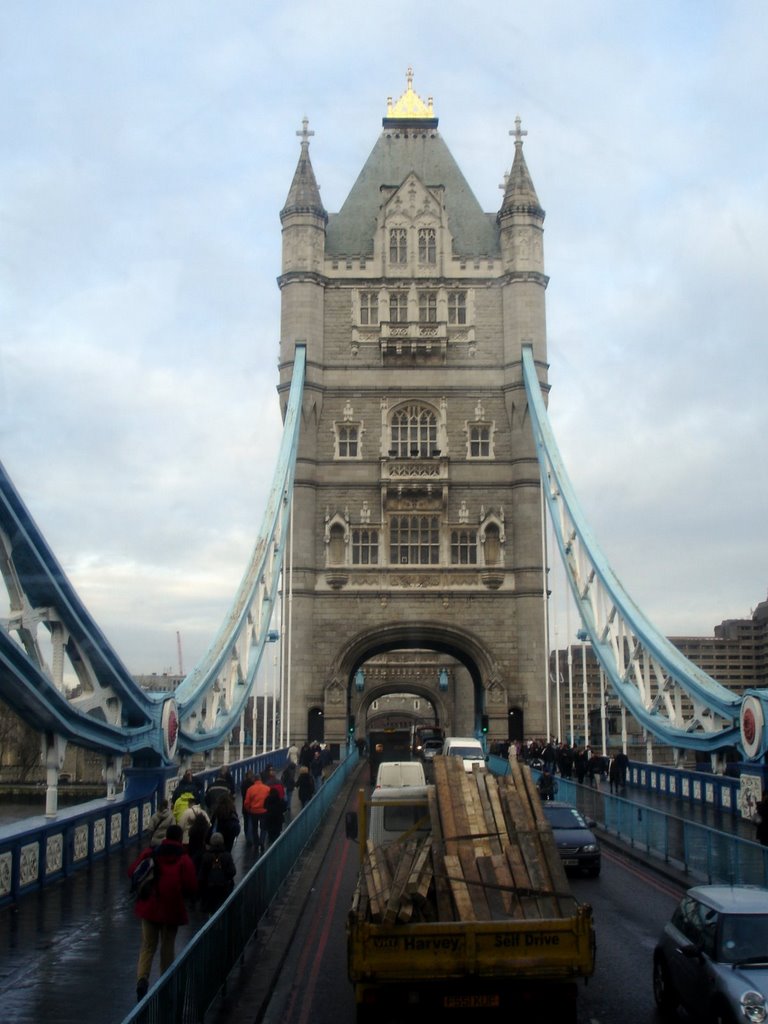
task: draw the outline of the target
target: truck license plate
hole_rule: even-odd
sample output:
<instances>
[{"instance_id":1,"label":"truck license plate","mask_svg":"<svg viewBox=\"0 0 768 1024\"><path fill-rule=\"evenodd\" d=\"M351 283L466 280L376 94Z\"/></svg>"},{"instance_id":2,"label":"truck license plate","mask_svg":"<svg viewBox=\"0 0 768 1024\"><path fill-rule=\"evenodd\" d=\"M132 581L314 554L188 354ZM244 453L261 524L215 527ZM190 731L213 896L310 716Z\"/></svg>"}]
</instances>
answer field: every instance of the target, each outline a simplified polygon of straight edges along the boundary
<instances>
[{"instance_id":1,"label":"truck license plate","mask_svg":"<svg viewBox=\"0 0 768 1024\"><path fill-rule=\"evenodd\" d=\"M498 994L489 994L475 995L468 994L464 995L445 995L443 998L443 1006L446 1008L470 1008L474 1009L483 1008L498 1008L500 1005L500 998Z\"/></svg>"}]
</instances>

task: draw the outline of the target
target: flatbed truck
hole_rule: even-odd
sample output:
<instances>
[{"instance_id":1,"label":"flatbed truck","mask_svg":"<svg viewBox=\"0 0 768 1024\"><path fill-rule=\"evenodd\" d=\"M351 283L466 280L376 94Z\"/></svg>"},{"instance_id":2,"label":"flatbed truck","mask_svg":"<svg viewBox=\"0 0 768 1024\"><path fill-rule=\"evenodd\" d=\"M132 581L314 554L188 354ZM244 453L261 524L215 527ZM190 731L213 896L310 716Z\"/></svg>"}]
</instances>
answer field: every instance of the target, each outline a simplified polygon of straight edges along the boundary
<instances>
[{"instance_id":1,"label":"flatbed truck","mask_svg":"<svg viewBox=\"0 0 768 1024\"><path fill-rule=\"evenodd\" d=\"M354 987L358 1024L388 1024L425 1011L454 1019L470 1010L487 1017L526 1022L535 1019L576 1022L577 985L594 971L595 941L591 907L574 899L528 770L518 765L508 780L498 779L481 766L468 776L458 758L436 757L435 785L377 792L367 801L361 790L358 814L348 822L348 836L357 833L361 843L361 869L347 922L348 975Z\"/></svg>"}]
</instances>

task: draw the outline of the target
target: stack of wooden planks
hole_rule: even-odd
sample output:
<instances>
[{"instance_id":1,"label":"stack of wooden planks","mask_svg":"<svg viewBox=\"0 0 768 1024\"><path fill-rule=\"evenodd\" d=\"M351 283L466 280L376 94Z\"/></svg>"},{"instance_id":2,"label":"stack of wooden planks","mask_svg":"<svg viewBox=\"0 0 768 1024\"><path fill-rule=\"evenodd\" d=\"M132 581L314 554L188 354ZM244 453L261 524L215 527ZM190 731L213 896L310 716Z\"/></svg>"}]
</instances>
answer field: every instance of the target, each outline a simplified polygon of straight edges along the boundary
<instances>
[{"instance_id":1,"label":"stack of wooden planks","mask_svg":"<svg viewBox=\"0 0 768 1024\"><path fill-rule=\"evenodd\" d=\"M437 756L434 760L435 785L428 790L431 835L424 838L407 837L382 849L369 842L362 872L358 906L374 922L392 925L414 921L483 921L558 917L573 914L574 903L550 827L547 822L529 770L512 759L511 774L500 778L477 766L472 774L465 772L461 758Z\"/></svg>"}]
</instances>

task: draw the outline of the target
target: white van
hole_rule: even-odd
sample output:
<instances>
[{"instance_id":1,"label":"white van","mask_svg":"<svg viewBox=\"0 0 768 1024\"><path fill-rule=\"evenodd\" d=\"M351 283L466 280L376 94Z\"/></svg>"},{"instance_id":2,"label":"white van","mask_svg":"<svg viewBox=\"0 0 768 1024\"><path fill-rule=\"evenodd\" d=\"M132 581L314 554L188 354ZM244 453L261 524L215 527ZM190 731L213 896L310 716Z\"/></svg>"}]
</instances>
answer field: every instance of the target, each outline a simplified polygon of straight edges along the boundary
<instances>
[{"instance_id":1,"label":"white van","mask_svg":"<svg viewBox=\"0 0 768 1024\"><path fill-rule=\"evenodd\" d=\"M384 846L403 837L403 833L407 832L411 835L422 835L430 832L431 827L427 797L428 787L422 786L386 787L374 791L368 813L368 838L377 846Z\"/></svg>"},{"instance_id":2,"label":"white van","mask_svg":"<svg viewBox=\"0 0 768 1024\"><path fill-rule=\"evenodd\" d=\"M443 756L458 756L462 758L465 771L472 773L474 763L484 767L487 757L479 740L472 737L450 737L444 740L442 751Z\"/></svg>"},{"instance_id":3,"label":"white van","mask_svg":"<svg viewBox=\"0 0 768 1024\"><path fill-rule=\"evenodd\" d=\"M375 788L392 787L424 786L426 782L424 770L422 763L417 761L391 762L382 762L379 766L376 781Z\"/></svg>"}]
</instances>

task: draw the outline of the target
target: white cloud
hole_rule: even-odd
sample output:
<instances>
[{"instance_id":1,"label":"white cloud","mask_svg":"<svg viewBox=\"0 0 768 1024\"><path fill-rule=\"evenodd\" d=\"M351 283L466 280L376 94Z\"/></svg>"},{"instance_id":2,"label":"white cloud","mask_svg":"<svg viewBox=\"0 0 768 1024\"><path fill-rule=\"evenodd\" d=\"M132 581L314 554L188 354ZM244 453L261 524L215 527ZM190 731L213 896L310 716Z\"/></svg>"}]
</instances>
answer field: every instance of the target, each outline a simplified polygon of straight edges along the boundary
<instances>
[{"instance_id":1,"label":"white cloud","mask_svg":"<svg viewBox=\"0 0 768 1024\"><path fill-rule=\"evenodd\" d=\"M98 622L134 671L160 670L175 663L175 630L182 630L189 663L207 647L236 588L259 526L280 432L276 393L279 327L280 211L299 155L295 132L306 113L315 132L311 152L326 207L338 210L376 140L387 96L401 93L411 63L417 92L434 97L442 133L485 210L496 209L513 150L508 133L518 112L528 130L525 152L546 216L551 412L567 465L595 532L632 595L666 632L707 632L721 617L743 615L765 595L763 520L768 494L762 441L766 435L766 200L768 74L762 49L767 9L752 1L734 7L654 1L641 7L606 2L489 3L471 13L459 3L390 4L386 13L346 0L320 5L306 0L271 10L238 0L217 9L203 2L108 6L85 0L76 6L7 3L0 14L3 151L0 155L0 442L10 474Z\"/></svg>"}]
</instances>

